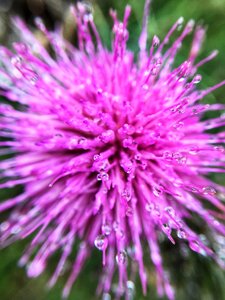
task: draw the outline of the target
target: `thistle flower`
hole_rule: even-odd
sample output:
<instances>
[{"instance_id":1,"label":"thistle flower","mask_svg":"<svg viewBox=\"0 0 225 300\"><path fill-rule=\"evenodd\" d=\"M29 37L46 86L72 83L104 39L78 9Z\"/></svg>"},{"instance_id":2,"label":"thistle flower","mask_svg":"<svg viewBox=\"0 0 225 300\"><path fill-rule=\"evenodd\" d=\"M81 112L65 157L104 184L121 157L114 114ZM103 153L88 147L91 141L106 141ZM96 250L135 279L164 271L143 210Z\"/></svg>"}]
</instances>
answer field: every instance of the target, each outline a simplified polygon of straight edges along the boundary
<instances>
[{"instance_id":1,"label":"thistle flower","mask_svg":"<svg viewBox=\"0 0 225 300\"><path fill-rule=\"evenodd\" d=\"M210 130L225 125L224 115L206 121L202 117L206 111L219 111L225 107L220 104L207 105L200 102L205 96L224 84L224 81L206 90L198 90L195 86L202 80L197 69L216 55L216 51L201 61L195 62L204 37L204 29L197 25L189 56L180 66L174 67L175 58L185 38L195 28L192 20L188 22L176 40L167 47L172 35L183 22L182 17L174 24L162 42L155 35L147 51L147 25L150 1L146 0L137 60L126 46L129 35L127 27L131 7L126 6L123 22L119 21L115 11L109 12L114 20L112 50L106 49L102 43L90 12L84 4L78 4L77 8L72 10L76 20L78 31L78 47L76 48L63 39L60 31L49 32L39 18L35 23L48 39L54 52L54 59L21 20L15 18L15 23L19 30L20 42L13 44L14 51L1 46L1 61L0 80L1 94L9 100L0 106L1 146L1 155L13 154L0 164L3 181L0 188L11 188L21 184L25 188L19 195L0 204L0 212L10 211L9 219L1 224L1 246L32 236L32 240L20 261L21 266L26 265L28 277L37 277L43 272L50 257L59 249L62 254L49 285L53 286L61 273L76 240L80 245L62 296L67 297L74 282L94 247L102 251L103 263L103 275L99 282L98 291L108 299L114 275L118 272L118 288L115 295L119 298L125 293L127 300L133 288L130 271L133 264L137 264L144 294L146 293L148 280L146 270L148 262L143 255L143 246L148 245L150 258L155 267L159 295L166 294L169 299L174 299L174 293L163 267L159 239L161 232L173 243L182 238L192 250L211 257L223 266L220 258L188 224L194 214L206 224L217 238L225 235L225 228L219 219L224 218L225 208L219 196L225 189L207 178L209 173L224 173L224 132L214 133Z\"/></svg>"}]
</instances>

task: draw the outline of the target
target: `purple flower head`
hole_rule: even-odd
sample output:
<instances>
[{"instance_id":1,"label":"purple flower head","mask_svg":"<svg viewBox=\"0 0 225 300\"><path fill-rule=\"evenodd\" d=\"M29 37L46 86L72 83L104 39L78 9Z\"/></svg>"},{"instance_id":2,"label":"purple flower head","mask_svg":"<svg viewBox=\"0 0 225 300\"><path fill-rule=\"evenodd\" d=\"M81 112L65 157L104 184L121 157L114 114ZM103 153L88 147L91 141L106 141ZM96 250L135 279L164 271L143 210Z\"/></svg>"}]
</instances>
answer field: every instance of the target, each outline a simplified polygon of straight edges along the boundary
<instances>
[{"instance_id":1,"label":"purple flower head","mask_svg":"<svg viewBox=\"0 0 225 300\"><path fill-rule=\"evenodd\" d=\"M28 277L37 277L43 272L50 257L59 249L61 257L49 283L50 287L55 284L64 267L76 241L80 244L70 275L63 291L63 296L67 297L74 282L94 248L102 251L103 268L98 290L108 300L114 275L118 274L118 286L116 293L118 298L124 294L129 300L129 294L134 287L131 280L133 265L137 265L144 293L146 293L148 280L146 272L148 261L143 255L143 246L148 245L150 259L155 265L158 295L166 294L169 299L174 299L174 293L163 267L159 244L162 232L173 244L180 239L185 240L192 250L211 257L223 265L217 255L188 224L195 213L211 230L216 238L225 235L225 227L219 220L224 217L225 207L220 198L225 189L207 178L208 173L224 173L224 132L212 133L212 129L225 125L225 115L208 120L201 118L208 111L219 111L225 107L220 104L207 105L199 102L208 94L223 85L225 81L205 90L198 90L196 86L202 80L197 69L216 55L216 51L201 61L196 60L204 37L204 29L198 26L194 30L194 37L187 60L175 68L174 63L183 41L195 28L192 20L185 25L173 43L170 38L183 22L182 17L174 24L162 42L154 35L147 50L147 23L150 0L146 0L138 59L125 47L129 36L127 25L131 9L126 6L123 22L119 21L115 11L109 12L114 22L113 31L112 50L106 49L102 43L90 12L85 5L80 3L72 11L76 20L78 31L78 48L73 46L63 38L59 30L52 32L47 30L41 20L37 19L35 23L47 38L54 52L54 59L21 20L15 19L20 35L20 42L13 44L13 51L1 46L0 80L1 94L8 99L7 104L0 104L1 155L14 154L0 163L3 181L1 188L10 188L23 184L24 190L17 196L0 203L0 212L10 212L9 218L1 224L1 245L5 246L32 235L32 239L20 261L21 266L26 265Z\"/></svg>"}]
</instances>

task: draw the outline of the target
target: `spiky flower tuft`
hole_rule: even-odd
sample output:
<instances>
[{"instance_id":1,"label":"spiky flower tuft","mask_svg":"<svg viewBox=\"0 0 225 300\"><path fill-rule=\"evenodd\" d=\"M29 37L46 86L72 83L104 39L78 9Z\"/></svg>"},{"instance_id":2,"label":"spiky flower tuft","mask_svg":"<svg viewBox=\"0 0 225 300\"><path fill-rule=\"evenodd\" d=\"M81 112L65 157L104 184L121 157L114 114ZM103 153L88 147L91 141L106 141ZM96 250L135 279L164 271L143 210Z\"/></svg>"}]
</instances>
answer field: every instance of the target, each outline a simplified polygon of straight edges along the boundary
<instances>
[{"instance_id":1,"label":"spiky flower tuft","mask_svg":"<svg viewBox=\"0 0 225 300\"><path fill-rule=\"evenodd\" d=\"M216 52L201 61L195 62L204 37L204 28L196 27L190 52L185 62L174 68L174 61L184 39L194 29L194 22L190 20L170 47L165 47L173 33L182 25L182 17L175 23L161 44L157 36L153 37L150 47L146 51L148 12L150 1L146 1L142 32L139 41L139 52L137 61L126 46L129 35L127 27L131 7L126 7L123 22L118 21L115 10L110 12L114 22L113 31L114 35L111 52L103 46L91 14L87 10L84 4L80 4L73 10L78 30L78 47L76 48L63 39L59 31L49 32L38 18L35 23L48 39L54 52L54 58L45 49L21 20L16 19L15 24L19 28L21 42L13 44L14 51L1 46L0 86L2 95L8 99L7 104L0 104L1 155L12 153L12 157L0 163L3 180L0 188L11 188L18 185L24 185L24 191L14 198L3 201L0 205L0 212L10 211L9 219L1 224L1 245L4 246L32 235L33 239L21 259L19 265L26 265L29 278L39 276L44 270L50 257L59 249L62 254L49 285L53 286L61 273L76 241L81 243L62 295L67 297L74 282L93 248L99 249L103 256L103 276L99 284L99 292L103 292L108 300L114 274L118 271L117 298L126 293L127 300L133 287L130 277L130 265L137 264L144 293L146 293L148 280L143 255L143 245L148 243L150 258L156 268L158 295L166 294L169 299L174 299L174 293L168 277L163 268L159 245L159 237L162 231L174 245L177 240L176 235L187 243L192 250L212 257L222 264L216 253L205 244L200 237L188 224L194 214L204 221L216 236L224 236L225 228L218 218L224 218L225 208L219 196L225 189L208 179L207 175L212 172L224 173L224 132L213 133L209 130L225 125L225 115L209 120L201 119L206 111L218 111L224 108L221 104L206 105L200 102L203 97L224 84L223 82L205 90L197 90L196 85L202 80L197 71L200 66L213 58Z\"/></svg>"}]
</instances>

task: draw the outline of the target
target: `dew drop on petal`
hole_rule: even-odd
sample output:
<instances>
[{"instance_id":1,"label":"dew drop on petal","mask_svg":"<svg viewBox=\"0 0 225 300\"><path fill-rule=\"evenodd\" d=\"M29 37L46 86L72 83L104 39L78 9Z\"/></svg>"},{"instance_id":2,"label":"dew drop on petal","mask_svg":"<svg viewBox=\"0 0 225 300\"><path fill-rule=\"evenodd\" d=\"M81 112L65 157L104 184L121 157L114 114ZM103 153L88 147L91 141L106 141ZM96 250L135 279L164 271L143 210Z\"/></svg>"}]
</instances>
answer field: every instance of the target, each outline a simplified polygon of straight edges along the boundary
<instances>
[{"instance_id":1,"label":"dew drop on petal","mask_svg":"<svg viewBox=\"0 0 225 300\"><path fill-rule=\"evenodd\" d=\"M127 254L125 250L123 250L119 252L116 256L116 260L117 264L125 264L127 261Z\"/></svg>"},{"instance_id":2,"label":"dew drop on petal","mask_svg":"<svg viewBox=\"0 0 225 300\"><path fill-rule=\"evenodd\" d=\"M214 149L216 151L223 153L225 150L223 146L215 146Z\"/></svg>"},{"instance_id":3,"label":"dew drop on petal","mask_svg":"<svg viewBox=\"0 0 225 300\"><path fill-rule=\"evenodd\" d=\"M152 203L147 203L145 206L146 211L151 212L152 212L152 211L155 207L156 206Z\"/></svg>"},{"instance_id":4,"label":"dew drop on petal","mask_svg":"<svg viewBox=\"0 0 225 300\"><path fill-rule=\"evenodd\" d=\"M133 210L129 205L126 210L126 215L127 217L131 217L133 214Z\"/></svg>"},{"instance_id":5,"label":"dew drop on petal","mask_svg":"<svg viewBox=\"0 0 225 300\"><path fill-rule=\"evenodd\" d=\"M196 84L197 84L202 80L202 76L198 74L193 78L193 83Z\"/></svg>"},{"instance_id":6,"label":"dew drop on petal","mask_svg":"<svg viewBox=\"0 0 225 300\"><path fill-rule=\"evenodd\" d=\"M109 293L104 293L102 297L102 300L111 300L111 297Z\"/></svg>"},{"instance_id":7,"label":"dew drop on petal","mask_svg":"<svg viewBox=\"0 0 225 300\"><path fill-rule=\"evenodd\" d=\"M128 203L131 199L131 192L127 189L125 188L121 194L121 195Z\"/></svg>"},{"instance_id":8,"label":"dew drop on petal","mask_svg":"<svg viewBox=\"0 0 225 300\"><path fill-rule=\"evenodd\" d=\"M154 186L152 189L153 194L157 197L159 197L163 192L163 191L162 187L158 186Z\"/></svg>"},{"instance_id":9,"label":"dew drop on petal","mask_svg":"<svg viewBox=\"0 0 225 300\"><path fill-rule=\"evenodd\" d=\"M109 176L108 173L103 172L101 175L102 182L103 181L108 181L109 180Z\"/></svg>"},{"instance_id":10,"label":"dew drop on petal","mask_svg":"<svg viewBox=\"0 0 225 300\"><path fill-rule=\"evenodd\" d=\"M185 231L183 229L179 229L177 232L177 234L178 238L182 239L186 239L187 236Z\"/></svg>"},{"instance_id":11,"label":"dew drop on petal","mask_svg":"<svg viewBox=\"0 0 225 300\"><path fill-rule=\"evenodd\" d=\"M100 159L100 155L97 154L93 156L93 160L96 161L98 161Z\"/></svg>"},{"instance_id":12,"label":"dew drop on petal","mask_svg":"<svg viewBox=\"0 0 225 300\"><path fill-rule=\"evenodd\" d=\"M166 206L164 210L171 216L174 217L175 215L175 209L174 211L173 207L169 206L167 208Z\"/></svg>"},{"instance_id":13,"label":"dew drop on petal","mask_svg":"<svg viewBox=\"0 0 225 300\"><path fill-rule=\"evenodd\" d=\"M98 236L97 236L94 242L96 248L100 250L102 250L106 249L107 245L108 245L108 241L105 235L100 235Z\"/></svg>"},{"instance_id":14,"label":"dew drop on petal","mask_svg":"<svg viewBox=\"0 0 225 300\"><path fill-rule=\"evenodd\" d=\"M11 229L11 234L15 235L19 234L22 228L18 225L14 225Z\"/></svg>"},{"instance_id":15,"label":"dew drop on petal","mask_svg":"<svg viewBox=\"0 0 225 300\"><path fill-rule=\"evenodd\" d=\"M84 145L87 140L86 138L80 138L78 141L79 146L80 145Z\"/></svg>"},{"instance_id":16,"label":"dew drop on petal","mask_svg":"<svg viewBox=\"0 0 225 300\"><path fill-rule=\"evenodd\" d=\"M182 29L184 21L184 18L182 17L180 17L177 22L177 30L180 31Z\"/></svg>"},{"instance_id":17,"label":"dew drop on petal","mask_svg":"<svg viewBox=\"0 0 225 300\"><path fill-rule=\"evenodd\" d=\"M161 213L159 207L156 205L154 209L153 209L151 213L152 213L152 215L158 218L162 217L161 216Z\"/></svg>"},{"instance_id":18,"label":"dew drop on petal","mask_svg":"<svg viewBox=\"0 0 225 300\"><path fill-rule=\"evenodd\" d=\"M139 153L135 154L134 158L136 159L134 160L141 160L141 155L142 154Z\"/></svg>"},{"instance_id":19,"label":"dew drop on petal","mask_svg":"<svg viewBox=\"0 0 225 300\"><path fill-rule=\"evenodd\" d=\"M196 187L192 186L191 188L190 186L190 191L194 193L199 193L199 189Z\"/></svg>"},{"instance_id":20,"label":"dew drop on petal","mask_svg":"<svg viewBox=\"0 0 225 300\"><path fill-rule=\"evenodd\" d=\"M124 231L121 229L117 231L117 236L119 239L123 239L125 236Z\"/></svg>"},{"instance_id":21,"label":"dew drop on petal","mask_svg":"<svg viewBox=\"0 0 225 300\"><path fill-rule=\"evenodd\" d=\"M35 85L37 82L39 78L38 74L34 74L33 76L29 78L30 83L33 85Z\"/></svg>"},{"instance_id":22,"label":"dew drop on petal","mask_svg":"<svg viewBox=\"0 0 225 300\"><path fill-rule=\"evenodd\" d=\"M216 194L216 190L212 187L208 186L204 187L202 189L203 194L207 195L211 195L212 196Z\"/></svg>"},{"instance_id":23,"label":"dew drop on petal","mask_svg":"<svg viewBox=\"0 0 225 300\"><path fill-rule=\"evenodd\" d=\"M135 286L134 282L129 280L130 281L127 281L126 287L128 300L132 300L134 299L135 291Z\"/></svg>"},{"instance_id":24,"label":"dew drop on petal","mask_svg":"<svg viewBox=\"0 0 225 300\"><path fill-rule=\"evenodd\" d=\"M175 123L173 126L176 130L180 130L182 127L183 129L184 123L180 121L180 122Z\"/></svg>"},{"instance_id":25,"label":"dew drop on petal","mask_svg":"<svg viewBox=\"0 0 225 300\"><path fill-rule=\"evenodd\" d=\"M173 153L168 151L165 151L163 154L163 158L167 161L172 161L173 159Z\"/></svg>"},{"instance_id":26,"label":"dew drop on petal","mask_svg":"<svg viewBox=\"0 0 225 300\"><path fill-rule=\"evenodd\" d=\"M168 235L172 234L171 233L171 229L169 225L167 224L163 224L162 227L163 232Z\"/></svg>"},{"instance_id":27,"label":"dew drop on petal","mask_svg":"<svg viewBox=\"0 0 225 300\"><path fill-rule=\"evenodd\" d=\"M11 58L11 62L14 66L18 67L21 66L22 60L23 59L19 56L15 56Z\"/></svg>"},{"instance_id":28,"label":"dew drop on petal","mask_svg":"<svg viewBox=\"0 0 225 300\"><path fill-rule=\"evenodd\" d=\"M155 64L157 65L155 66L159 66L158 67L162 65L162 59L161 58L157 58Z\"/></svg>"},{"instance_id":29,"label":"dew drop on petal","mask_svg":"<svg viewBox=\"0 0 225 300\"><path fill-rule=\"evenodd\" d=\"M158 36L154 35L152 43L153 47L158 47L160 43L160 40Z\"/></svg>"},{"instance_id":30,"label":"dew drop on petal","mask_svg":"<svg viewBox=\"0 0 225 300\"><path fill-rule=\"evenodd\" d=\"M9 222L6 221L0 224L0 232L4 232L8 229L10 225Z\"/></svg>"},{"instance_id":31,"label":"dew drop on petal","mask_svg":"<svg viewBox=\"0 0 225 300\"><path fill-rule=\"evenodd\" d=\"M119 228L119 222L118 221L114 221L113 224L113 228L115 232L117 232Z\"/></svg>"},{"instance_id":32,"label":"dew drop on petal","mask_svg":"<svg viewBox=\"0 0 225 300\"><path fill-rule=\"evenodd\" d=\"M103 180L102 179L102 175L101 174L97 174L96 179L99 181Z\"/></svg>"},{"instance_id":33,"label":"dew drop on petal","mask_svg":"<svg viewBox=\"0 0 225 300\"><path fill-rule=\"evenodd\" d=\"M151 71L151 75L155 76L156 74L157 76L158 70L159 69L155 66L153 67L152 67Z\"/></svg>"},{"instance_id":34,"label":"dew drop on petal","mask_svg":"<svg viewBox=\"0 0 225 300\"><path fill-rule=\"evenodd\" d=\"M194 155L195 155L200 151L198 147L196 146L192 147L189 149L189 154Z\"/></svg>"},{"instance_id":35,"label":"dew drop on petal","mask_svg":"<svg viewBox=\"0 0 225 300\"><path fill-rule=\"evenodd\" d=\"M110 235L110 234L112 230L111 226L107 223L106 223L102 225L102 232L106 235Z\"/></svg>"}]
</instances>

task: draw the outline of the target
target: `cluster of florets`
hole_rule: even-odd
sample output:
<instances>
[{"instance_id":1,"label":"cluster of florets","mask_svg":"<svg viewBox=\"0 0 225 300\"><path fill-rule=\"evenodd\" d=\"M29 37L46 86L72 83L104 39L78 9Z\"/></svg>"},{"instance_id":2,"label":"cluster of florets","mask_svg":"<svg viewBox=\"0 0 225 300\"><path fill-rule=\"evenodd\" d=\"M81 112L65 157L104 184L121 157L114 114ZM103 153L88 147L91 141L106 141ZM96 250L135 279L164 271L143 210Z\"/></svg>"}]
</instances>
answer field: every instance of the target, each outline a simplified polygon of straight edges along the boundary
<instances>
[{"instance_id":1,"label":"cluster of florets","mask_svg":"<svg viewBox=\"0 0 225 300\"><path fill-rule=\"evenodd\" d=\"M0 212L11 211L9 218L1 224L1 244L5 245L35 235L20 261L20 265L26 265L28 276L35 277L43 272L50 257L58 250L63 253L49 284L54 285L63 269L77 239L81 243L67 283L63 292L64 298L68 295L72 285L93 248L97 247L103 254L103 275L98 287L108 299L114 274L118 269L119 279L117 296L131 293L134 287L128 272L128 266L137 264L144 293L146 292L148 280L143 255L143 242L148 244L151 259L155 267L157 278L157 287L159 295L166 294L170 300L175 296L163 267L159 244L159 232L163 232L174 245L177 237L186 241L192 250L212 257L222 264L215 252L186 224L194 212L203 220L217 236L225 235L225 228L216 217L224 216L225 207L218 197L225 190L205 176L212 172L224 172L224 133L212 134L209 130L225 125L224 115L210 120L202 120L202 115L209 110L220 110L224 107L220 104L206 105L199 102L204 96L225 83L223 82L206 90L197 90L196 85L202 80L196 69L214 57L216 52L199 62L195 62L204 37L204 29L197 26L188 59L177 67L173 67L174 61L184 39L193 29L194 23L190 20L169 48L165 49L172 35L183 23L182 17L175 23L161 44L157 35L153 37L149 50L146 50L147 30L147 12L144 17L143 28L139 41L140 50L138 59L125 47L129 36L127 26L130 8L126 8L123 23L118 20L115 11L110 12L114 21L112 51L103 46L91 14L86 12L81 4L74 12L78 29L78 47L76 48L63 39L60 31L49 32L38 18L36 24L48 39L55 53L53 58L37 40L21 20L15 19L16 25L19 29L21 42L13 44L14 51L1 46L0 53L1 58L0 79L1 94L10 101L0 105L1 147L1 155L12 153L12 157L0 163L3 181L0 188L11 188L18 185L24 185L24 191L16 197L3 201L0 205ZM149 4L146 0L146 12Z\"/></svg>"}]
</instances>

